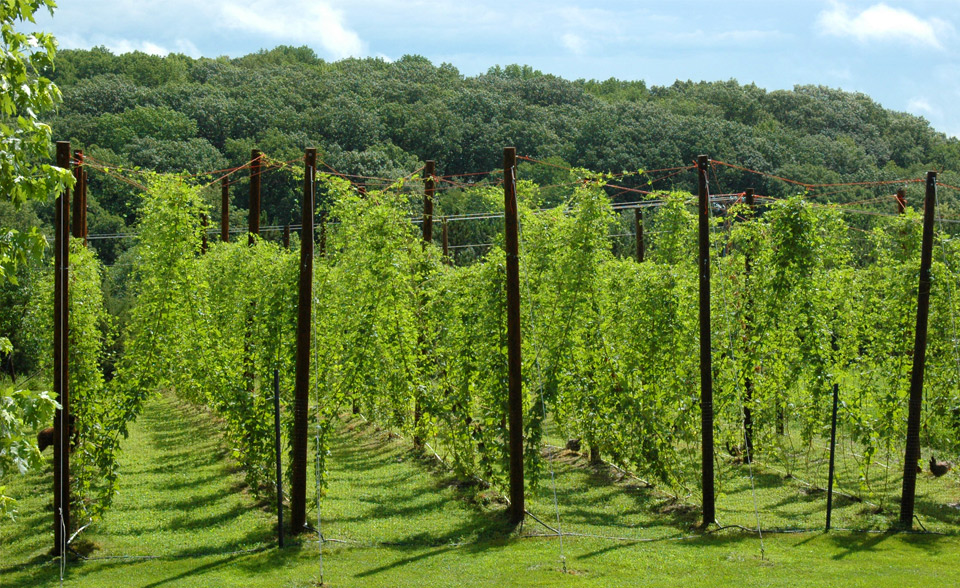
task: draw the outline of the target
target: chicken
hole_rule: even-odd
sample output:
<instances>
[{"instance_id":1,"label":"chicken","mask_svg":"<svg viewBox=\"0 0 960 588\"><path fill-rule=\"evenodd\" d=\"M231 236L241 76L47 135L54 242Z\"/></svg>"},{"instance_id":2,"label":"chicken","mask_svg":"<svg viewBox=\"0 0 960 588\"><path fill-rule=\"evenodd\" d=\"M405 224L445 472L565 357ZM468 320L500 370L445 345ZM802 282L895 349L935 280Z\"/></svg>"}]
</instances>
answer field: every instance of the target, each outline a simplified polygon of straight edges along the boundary
<instances>
[{"instance_id":1,"label":"chicken","mask_svg":"<svg viewBox=\"0 0 960 588\"><path fill-rule=\"evenodd\" d=\"M953 464L947 461L939 461L932 455L929 462L930 472L936 477L940 477L949 472L952 468Z\"/></svg>"}]
</instances>

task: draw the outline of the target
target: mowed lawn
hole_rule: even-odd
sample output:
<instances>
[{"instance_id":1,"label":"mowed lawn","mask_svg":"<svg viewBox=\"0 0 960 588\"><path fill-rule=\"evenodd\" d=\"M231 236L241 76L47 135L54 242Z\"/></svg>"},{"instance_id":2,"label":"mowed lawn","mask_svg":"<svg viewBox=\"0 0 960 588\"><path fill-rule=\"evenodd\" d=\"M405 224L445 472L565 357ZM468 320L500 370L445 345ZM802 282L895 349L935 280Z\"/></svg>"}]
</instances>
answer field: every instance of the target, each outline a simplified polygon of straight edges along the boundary
<instances>
[{"instance_id":1,"label":"mowed lawn","mask_svg":"<svg viewBox=\"0 0 960 588\"><path fill-rule=\"evenodd\" d=\"M584 536L558 538L532 519L521 530L507 527L503 507L489 492L476 499L476 488L462 488L431 457L414 454L407 443L354 418L339 429L329 458L330 487L319 519L326 541L320 551L315 532L304 534L280 551L275 545L276 519L272 504L257 503L246 490L213 419L166 396L150 402L125 444L122 489L105 521L84 533L76 548L90 559L69 558L64 573L63 586L318 586L321 578L329 586L831 586L960 586L960 537L953 535L823 532L758 536L735 529L700 535L690 527L696 515L651 490L612 480L568 455L553 459L561 527ZM59 586L61 565L47 554L52 544L51 475L50 470L12 480L11 491L20 498L18 519L0 521L0 587ZM529 509L551 526L557 521L552 486L548 475L529 499ZM311 487L308 491L311 525L317 527Z\"/></svg>"}]
</instances>

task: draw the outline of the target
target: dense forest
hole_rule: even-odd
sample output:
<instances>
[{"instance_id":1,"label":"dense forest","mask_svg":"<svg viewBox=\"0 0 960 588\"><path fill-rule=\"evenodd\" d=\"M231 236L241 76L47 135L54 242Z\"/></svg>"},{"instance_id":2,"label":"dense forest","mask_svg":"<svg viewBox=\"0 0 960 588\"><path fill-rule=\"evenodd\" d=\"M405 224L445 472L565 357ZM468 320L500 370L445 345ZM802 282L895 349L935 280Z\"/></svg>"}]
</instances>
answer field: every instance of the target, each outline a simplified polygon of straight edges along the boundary
<instances>
[{"instance_id":1,"label":"dense forest","mask_svg":"<svg viewBox=\"0 0 960 588\"><path fill-rule=\"evenodd\" d=\"M814 85L774 91L736 82L685 82L649 87L642 81L567 80L520 65L498 66L479 76L464 76L450 64L435 65L422 56L406 56L392 63L375 58L324 62L310 48L283 46L238 58L194 59L181 55L113 54L105 49L59 51L51 79L64 91L59 113L49 119L56 139L68 140L101 163L117 167L196 173L239 166L249 161L251 148L258 148L279 162L301 157L305 146L318 147L325 164L343 173L384 177L404 176L429 159L437 160L440 175L496 170L504 145L516 146L519 153L558 164L612 172L688 165L699 153L766 173L811 183L918 178L925 171L958 169L960 142L932 129L924 118L885 109L867 96ZM90 174L90 233L121 233L136 220L139 197L129 185L101 174ZM298 214L296 182L264 178L264 221L274 224L294 222ZM727 168L721 187L736 191L751 186L763 195L796 194L797 186ZM125 243L116 240L94 243L103 260L112 263ZM528 179L553 184L556 168L528 168ZM691 173L655 187L692 189ZM246 186L237 184L233 201L240 211L246 208ZM864 194L850 191L832 196L839 201L864 198ZM639 185L645 178L625 178Z\"/></svg>"}]
</instances>

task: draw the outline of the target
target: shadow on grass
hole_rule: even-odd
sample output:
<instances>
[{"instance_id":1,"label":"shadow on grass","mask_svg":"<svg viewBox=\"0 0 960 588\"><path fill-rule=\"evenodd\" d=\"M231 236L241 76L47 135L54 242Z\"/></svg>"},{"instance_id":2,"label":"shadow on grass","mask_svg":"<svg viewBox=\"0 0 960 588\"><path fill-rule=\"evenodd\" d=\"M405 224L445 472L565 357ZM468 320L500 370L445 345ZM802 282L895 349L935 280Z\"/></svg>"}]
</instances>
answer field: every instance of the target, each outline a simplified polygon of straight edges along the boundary
<instances>
[{"instance_id":1,"label":"shadow on grass","mask_svg":"<svg viewBox=\"0 0 960 588\"><path fill-rule=\"evenodd\" d=\"M239 556L230 556L220 560L200 565L165 579L156 581L146 585L142 588L153 588L177 582L193 576L199 573L209 571L223 566L234 561Z\"/></svg>"},{"instance_id":2,"label":"shadow on grass","mask_svg":"<svg viewBox=\"0 0 960 588\"><path fill-rule=\"evenodd\" d=\"M456 549L455 547L445 547L443 548L433 549L432 551L408 557L368 570L356 574L356 577L363 578L373 576L396 568L415 563L422 560L444 554Z\"/></svg>"},{"instance_id":3,"label":"shadow on grass","mask_svg":"<svg viewBox=\"0 0 960 588\"><path fill-rule=\"evenodd\" d=\"M699 508L680 501L623 474L608 465L591 463L585 456L566 450L548 450L544 455L551 463L555 482L542 483L540 492L534 497L553 506L553 486L556 486L556 508L560 509L561 523L564 530L580 526L610 529L624 529L687 528L695 524L699 516Z\"/></svg>"},{"instance_id":4,"label":"shadow on grass","mask_svg":"<svg viewBox=\"0 0 960 588\"><path fill-rule=\"evenodd\" d=\"M951 506L942 502L938 502L921 496L917 496L915 502L915 511L921 518L933 520L942 523L954 525L960 524L960 509Z\"/></svg>"},{"instance_id":5,"label":"shadow on grass","mask_svg":"<svg viewBox=\"0 0 960 588\"><path fill-rule=\"evenodd\" d=\"M856 534L846 533L842 535L831 535L831 539L835 546L841 551L831 557L835 560L839 560L855 554L871 551L875 551L880 544L894 536L894 532L886 532L888 533Z\"/></svg>"},{"instance_id":6,"label":"shadow on grass","mask_svg":"<svg viewBox=\"0 0 960 588\"><path fill-rule=\"evenodd\" d=\"M351 421L337 431L332 443L329 459L331 486L326 508L336 514L325 520L327 525L350 525L346 530L362 535L372 532L378 537L366 539L372 543L393 547L434 548L504 536L512 530L501 510L483 510L474 501L473 487L457 480L432 457L413 450L408 443L377 429L371 424ZM350 512L337 511L338 501L348 501Z\"/></svg>"}]
</instances>

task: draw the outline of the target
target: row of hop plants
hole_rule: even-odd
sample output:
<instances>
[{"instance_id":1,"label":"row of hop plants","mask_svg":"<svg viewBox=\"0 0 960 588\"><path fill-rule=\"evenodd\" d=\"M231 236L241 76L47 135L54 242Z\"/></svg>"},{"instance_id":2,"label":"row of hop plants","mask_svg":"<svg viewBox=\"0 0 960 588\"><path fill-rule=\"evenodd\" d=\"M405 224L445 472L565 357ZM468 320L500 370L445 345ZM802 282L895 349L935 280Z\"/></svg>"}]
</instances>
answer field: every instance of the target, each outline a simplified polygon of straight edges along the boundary
<instances>
[{"instance_id":1,"label":"row of hop plants","mask_svg":"<svg viewBox=\"0 0 960 588\"><path fill-rule=\"evenodd\" d=\"M102 284L104 269L94 251L79 240L71 240L69 259L69 384L72 427L71 442L71 492L73 519L79 528L98 521L109 508L118 488L121 443L127 432L126 425L137 413L137 408L126 401L126 392L115 383L106 381L104 366L110 362L109 354L116 337L116 322L106 310ZM36 443L37 431L51 427L55 410L60 406L52 392L44 389L44 378L52 373L54 280L52 262L30 269L28 279L19 284L28 300L18 340L37 355L36 373L16 384L0 398L4 444L0 466L0 480L6 477L7 456L12 456L12 470L22 473L43 467L47 462ZM7 497L0 510L14 512L13 497Z\"/></svg>"},{"instance_id":2,"label":"row of hop plants","mask_svg":"<svg viewBox=\"0 0 960 588\"><path fill-rule=\"evenodd\" d=\"M243 242L211 242L203 255L200 215L204 207L201 188L175 177L155 176L143 201L139 242L135 250L134 297L123 356L117 376L131 397L141 401L155 393L172 393L193 404L207 408L221 420L232 458L241 466L248 484L258 495L268 488L274 461L273 436L273 370L284 374L284 390L290 388L295 350L293 332L296 310L297 256L272 242L258 242L254 248Z\"/></svg>"},{"instance_id":3,"label":"row of hop plants","mask_svg":"<svg viewBox=\"0 0 960 588\"><path fill-rule=\"evenodd\" d=\"M878 221L855 248L842 211L794 197L751 210L740 204L711 220L713 347L717 429L722 447L743 445L743 408L753 411L755 457L794 466L793 438L810 448L829 434L830 392L835 382L845 388L841 420L863 452L864 490L869 492L869 467L880 450L903 447L919 251L919 217L915 212ZM599 454L678 494L698 487L700 425L695 205L689 193L665 194L651 221L654 240L643 263L614 255L608 235L619 224L599 177L587 176L563 206L541 212L538 186L520 181L521 251L525 455L531 486L539 482L545 425L551 421L562 436L580 439ZM456 267L446 263L437 245L423 245L402 185L360 196L343 180L321 175L319 187L330 207L326 255L315 257L311 398L321 479L331 436L341 415L352 409L405 435L438 442L459 475L504 487L507 480L505 255L500 234L491 249L473 264ZM285 414L291 414L298 254L270 242L214 244L200 255L200 190L175 181L158 179L145 203L138 268L138 296L119 374L129 390L169 389L216 412L252 488L269 492L273 460L271 374L279 368ZM942 233L936 262L922 442L940 452L958 450L957 343L954 329L957 245ZM471 196L493 212L502 211L502 191L486 186Z\"/></svg>"}]
</instances>

